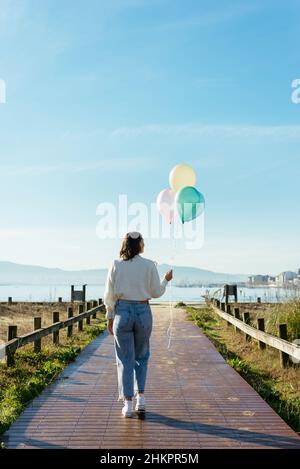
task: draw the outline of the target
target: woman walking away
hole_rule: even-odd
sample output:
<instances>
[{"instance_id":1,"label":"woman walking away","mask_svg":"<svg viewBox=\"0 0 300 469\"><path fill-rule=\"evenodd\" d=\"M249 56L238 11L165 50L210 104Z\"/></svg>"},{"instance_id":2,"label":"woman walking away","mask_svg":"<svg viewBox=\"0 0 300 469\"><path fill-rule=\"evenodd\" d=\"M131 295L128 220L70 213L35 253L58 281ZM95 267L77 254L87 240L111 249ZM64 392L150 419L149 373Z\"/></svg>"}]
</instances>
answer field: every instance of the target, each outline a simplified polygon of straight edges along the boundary
<instances>
[{"instance_id":1,"label":"woman walking away","mask_svg":"<svg viewBox=\"0 0 300 469\"><path fill-rule=\"evenodd\" d=\"M133 411L133 396L137 399L135 408L136 412L145 412L145 400L144 395L148 361L150 354L150 337L152 330L152 314L148 299L160 297L165 291L167 283L172 279L172 270L166 273L162 282L160 280L156 265L153 261L140 256L144 251L144 241L141 234L137 232L126 233L120 252L120 259L114 261L108 273L104 296L104 301L106 308L106 316L108 320L108 331L114 335L114 345L117 363L119 399L124 401L122 412L123 417L132 417Z\"/></svg>"}]
</instances>

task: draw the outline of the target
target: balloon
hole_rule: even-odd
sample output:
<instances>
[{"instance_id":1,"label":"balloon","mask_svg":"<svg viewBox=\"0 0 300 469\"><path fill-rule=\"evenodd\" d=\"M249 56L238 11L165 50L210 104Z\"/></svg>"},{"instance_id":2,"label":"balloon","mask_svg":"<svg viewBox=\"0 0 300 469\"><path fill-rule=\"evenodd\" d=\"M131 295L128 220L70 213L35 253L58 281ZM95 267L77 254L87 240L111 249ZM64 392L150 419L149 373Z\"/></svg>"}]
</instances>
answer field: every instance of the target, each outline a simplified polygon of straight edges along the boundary
<instances>
[{"instance_id":1,"label":"balloon","mask_svg":"<svg viewBox=\"0 0 300 469\"><path fill-rule=\"evenodd\" d=\"M194 170L190 165L186 164L177 164L171 171L169 175L169 181L171 188L175 191L177 191L186 186L194 186L196 183L196 174Z\"/></svg>"},{"instance_id":2,"label":"balloon","mask_svg":"<svg viewBox=\"0 0 300 469\"><path fill-rule=\"evenodd\" d=\"M203 194L198 191L195 187L190 186L186 186L177 192L175 200L177 208L178 213L182 223L193 220L199 216L204 211L205 205L205 200Z\"/></svg>"},{"instance_id":3,"label":"balloon","mask_svg":"<svg viewBox=\"0 0 300 469\"><path fill-rule=\"evenodd\" d=\"M158 194L156 202L159 211L165 220L170 224L173 220L174 216L175 196L175 192L168 188L163 190Z\"/></svg>"}]
</instances>

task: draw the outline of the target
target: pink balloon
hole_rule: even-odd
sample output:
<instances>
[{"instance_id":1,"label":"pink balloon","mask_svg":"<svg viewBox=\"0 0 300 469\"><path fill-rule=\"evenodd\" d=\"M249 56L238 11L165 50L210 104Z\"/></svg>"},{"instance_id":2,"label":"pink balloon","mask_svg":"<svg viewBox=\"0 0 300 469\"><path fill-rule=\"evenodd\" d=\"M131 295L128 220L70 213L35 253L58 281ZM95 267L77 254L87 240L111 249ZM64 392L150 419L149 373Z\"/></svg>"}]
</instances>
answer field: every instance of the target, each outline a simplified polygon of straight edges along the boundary
<instances>
[{"instance_id":1,"label":"pink balloon","mask_svg":"<svg viewBox=\"0 0 300 469\"><path fill-rule=\"evenodd\" d=\"M176 193L170 189L168 188L163 190L158 194L156 202L159 211L163 217L167 222L168 223L172 223L172 222L174 218L175 198Z\"/></svg>"}]
</instances>

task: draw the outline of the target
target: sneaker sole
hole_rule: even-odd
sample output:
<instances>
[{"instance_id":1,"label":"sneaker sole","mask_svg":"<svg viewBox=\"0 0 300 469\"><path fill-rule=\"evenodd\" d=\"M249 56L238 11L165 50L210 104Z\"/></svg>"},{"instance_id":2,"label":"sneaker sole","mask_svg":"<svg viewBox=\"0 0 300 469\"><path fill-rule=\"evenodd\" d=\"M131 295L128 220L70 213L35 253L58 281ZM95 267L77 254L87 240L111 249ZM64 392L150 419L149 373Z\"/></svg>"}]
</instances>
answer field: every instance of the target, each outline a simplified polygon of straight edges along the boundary
<instances>
[{"instance_id":1,"label":"sneaker sole","mask_svg":"<svg viewBox=\"0 0 300 469\"><path fill-rule=\"evenodd\" d=\"M146 411L146 409L144 408L135 408L135 411L138 413L145 413Z\"/></svg>"},{"instance_id":2,"label":"sneaker sole","mask_svg":"<svg viewBox=\"0 0 300 469\"><path fill-rule=\"evenodd\" d=\"M122 416L126 418L132 418L133 414L134 413L122 413Z\"/></svg>"}]
</instances>

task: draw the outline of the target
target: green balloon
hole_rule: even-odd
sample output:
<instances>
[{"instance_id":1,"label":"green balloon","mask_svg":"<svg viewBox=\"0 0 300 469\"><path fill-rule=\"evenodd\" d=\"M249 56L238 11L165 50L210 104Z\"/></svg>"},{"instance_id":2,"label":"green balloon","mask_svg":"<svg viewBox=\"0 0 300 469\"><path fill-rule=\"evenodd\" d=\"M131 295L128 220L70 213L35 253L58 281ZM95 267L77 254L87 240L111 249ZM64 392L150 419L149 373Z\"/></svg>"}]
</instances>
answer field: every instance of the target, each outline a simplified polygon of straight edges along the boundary
<instances>
[{"instance_id":1,"label":"green balloon","mask_svg":"<svg viewBox=\"0 0 300 469\"><path fill-rule=\"evenodd\" d=\"M203 194L198 191L195 187L191 186L185 186L177 192L175 201L178 213L182 223L193 220L203 213L205 206L205 200Z\"/></svg>"}]
</instances>

